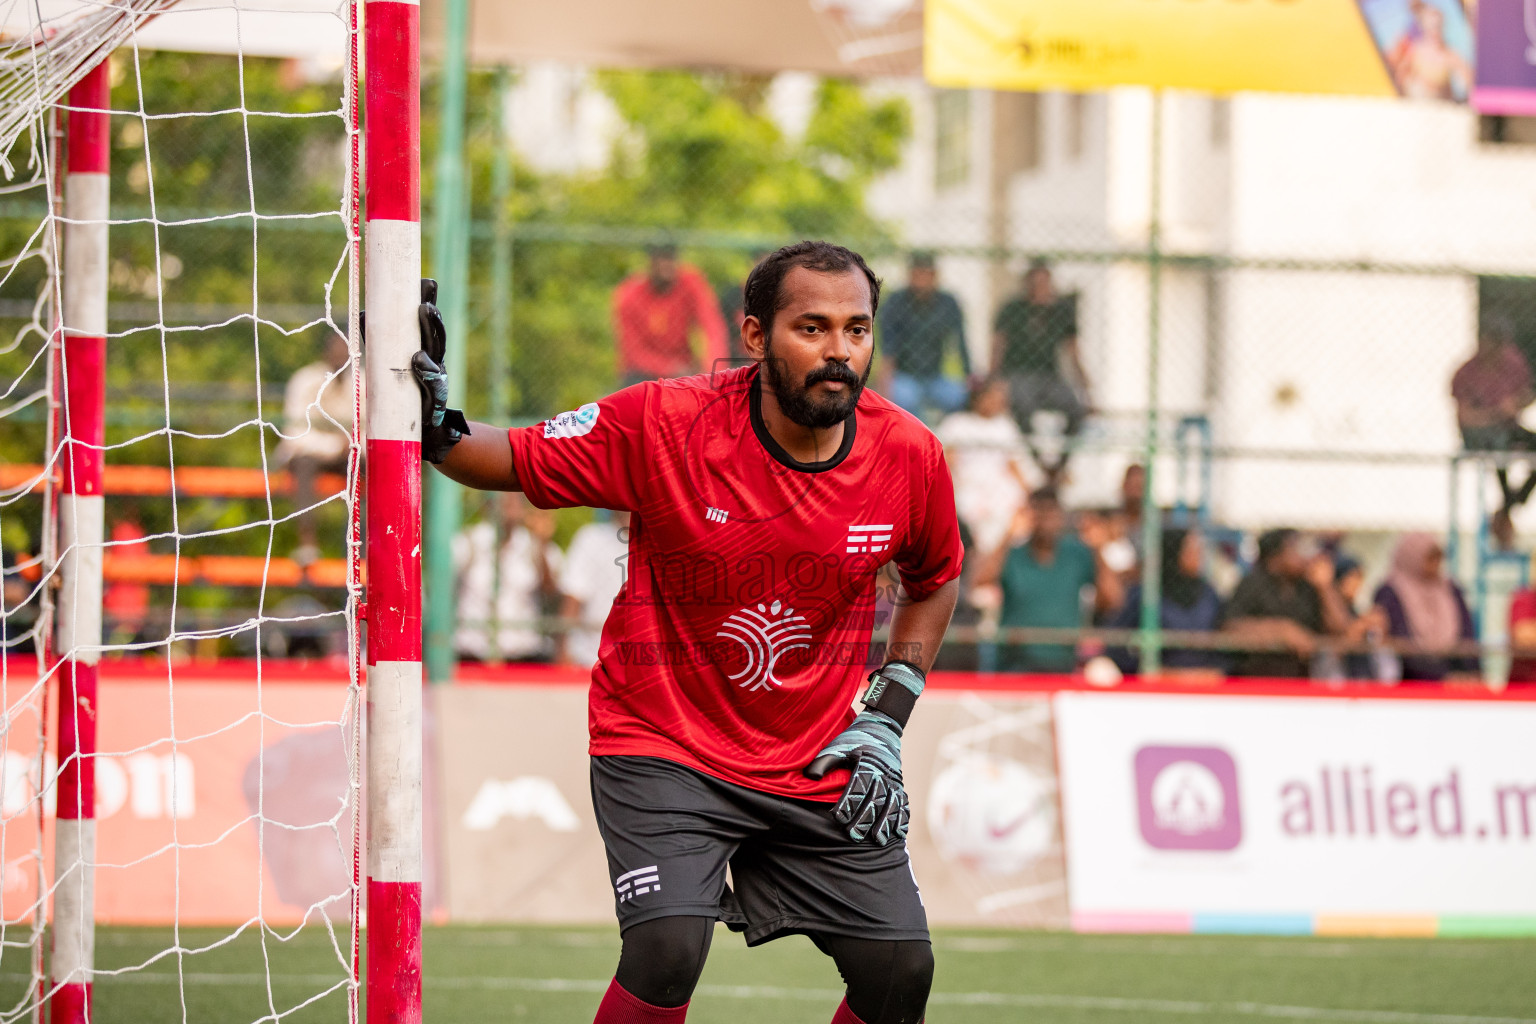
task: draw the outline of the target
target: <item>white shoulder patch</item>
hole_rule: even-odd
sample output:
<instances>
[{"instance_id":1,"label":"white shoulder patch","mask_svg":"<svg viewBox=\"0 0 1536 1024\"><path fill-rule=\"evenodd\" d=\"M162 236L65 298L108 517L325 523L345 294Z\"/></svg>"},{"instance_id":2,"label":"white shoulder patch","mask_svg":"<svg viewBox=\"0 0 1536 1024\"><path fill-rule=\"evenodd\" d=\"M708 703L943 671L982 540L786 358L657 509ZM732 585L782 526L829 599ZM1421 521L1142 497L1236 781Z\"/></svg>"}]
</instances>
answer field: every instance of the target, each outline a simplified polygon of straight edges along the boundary
<instances>
[{"instance_id":1,"label":"white shoulder patch","mask_svg":"<svg viewBox=\"0 0 1536 1024\"><path fill-rule=\"evenodd\" d=\"M563 412L544 422L544 438L572 438L581 436L590 432L596 424L600 411L599 405L595 402L584 405L575 410Z\"/></svg>"}]
</instances>

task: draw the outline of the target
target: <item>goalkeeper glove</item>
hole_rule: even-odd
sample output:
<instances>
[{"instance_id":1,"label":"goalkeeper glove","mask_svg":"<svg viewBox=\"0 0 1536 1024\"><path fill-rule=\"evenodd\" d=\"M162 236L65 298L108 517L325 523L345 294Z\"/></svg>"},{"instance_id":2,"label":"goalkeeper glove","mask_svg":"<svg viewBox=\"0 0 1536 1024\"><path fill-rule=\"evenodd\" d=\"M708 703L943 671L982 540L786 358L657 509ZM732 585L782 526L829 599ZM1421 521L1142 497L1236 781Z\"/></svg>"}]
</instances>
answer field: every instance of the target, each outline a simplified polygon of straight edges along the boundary
<instances>
[{"instance_id":1,"label":"goalkeeper glove","mask_svg":"<svg viewBox=\"0 0 1536 1024\"><path fill-rule=\"evenodd\" d=\"M803 771L810 778L819 779L835 767L850 767L852 777L832 812L855 842L868 841L883 847L907 836L910 819L909 801L902 783L900 741L905 723L926 681L923 671L909 662L892 661L873 674L863 701L865 708L842 733L835 737Z\"/></svg>"},{"instance_id":2,"label":"goalkeeper glove","mask_svg":"<svg viewBox=\"0 0 1536 1024\"><path fill-rule=\"evenodd\" d=\"M422 393L422 458L437 465L443 462L449 452L470 430L462 411L447 407L449 382L444 363L446 347L446 328L436 304L437 284L434 279L421 279L421 302L418 308L421 349L412 355L411 370Z\"/></svg>"}]
</instances>

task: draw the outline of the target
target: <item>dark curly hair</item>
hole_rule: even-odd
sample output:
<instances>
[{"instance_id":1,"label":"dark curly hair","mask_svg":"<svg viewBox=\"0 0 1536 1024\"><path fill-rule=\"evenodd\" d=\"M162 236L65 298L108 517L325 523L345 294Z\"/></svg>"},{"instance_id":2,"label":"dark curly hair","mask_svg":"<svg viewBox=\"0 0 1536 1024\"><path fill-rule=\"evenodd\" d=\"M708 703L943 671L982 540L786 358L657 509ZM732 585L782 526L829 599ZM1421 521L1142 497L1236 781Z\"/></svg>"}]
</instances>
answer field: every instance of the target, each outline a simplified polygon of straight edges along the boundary
<instances>
[{"instance_id":1,"label":"dark curly hair","mask_svg":"<svg viewBox=\"0 0 1536 1024\"><path fill-rule=\"evenodd\" d=\"M802 241L781 248L760 260L749 274L744 286L744 315L757 318L766 333L770 330L776 312L784 306L781 300L782 283L788 272L796 267L824 273L839 273L857 269L864 274L870 286L872 315L877 311L881 284L860 254L844 247L823 241Z\"/></svg>"}]
</instances>

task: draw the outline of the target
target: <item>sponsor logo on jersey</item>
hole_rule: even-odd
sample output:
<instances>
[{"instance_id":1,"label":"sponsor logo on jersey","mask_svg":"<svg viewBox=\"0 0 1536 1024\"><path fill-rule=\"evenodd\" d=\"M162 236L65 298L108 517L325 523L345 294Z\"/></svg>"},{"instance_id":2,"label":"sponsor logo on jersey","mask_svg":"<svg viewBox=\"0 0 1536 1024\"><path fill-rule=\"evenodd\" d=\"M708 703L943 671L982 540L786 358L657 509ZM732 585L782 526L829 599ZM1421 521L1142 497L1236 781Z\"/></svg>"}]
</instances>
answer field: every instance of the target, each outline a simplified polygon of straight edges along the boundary
<instances>
[{"instance_id":1,"label":"sponsor logo on jersey","mask_svg":"<svg viewBox=\"0 0 1536 1024\"><path fill-rule=\"evenodd\" d=\"M706 518L710 521L718 523L723 523L727 521L728 513L724 510L712 507L706 507Z\"/></svg>"},{"instance_id":2,"label":"sponsor logo on jersey","mask_svg":"<svg viewBox=\"0 0 1536 1024\"><path fill-rule=\"evenodd\" d=\"M784 685L774 674L778 660L788 651L809 648L812 633L805 616L794 614L794 609L777 600L770 605L758 604L754 607L744 608L728 617L716 633L717 638L732 640L741 646L746 656L746 666L727 677L751 691Z\"/></svg>"},{"instance_id":3,"label":"sponsor logo on jersey","mask_svg":"<svg viewBox=\"0 0 1536 1024\"><path fill-rule=\"evenodd\" d=\"M575 410L563 412L544 422L544 438L572 438L582 436L590 432L598 421L600 406L595 402L586 404Z\"/></svg>"},{"instance_id":4,"label":"sponsor logo on jersey","mask_svg":"<svg viewBox=\"0 0 1536 1024\"><path fill-rule=\"evenodd\" d=\"M881 524L877 525L849 525L846 546L846 554L862 553L879 553L888 549L892 536L893 524Z\"/></svg>"},{"instance_id":5,"label":"sponsor logo on jersey","mask_svg":"<svg viewBox=\"0 0 1536 1024\"><path fill-rule=\"evenodd\" d=\"M661 888L659 881L659 872L656 864L624 873L615 880L615 890L620 904L639 896Z\"/></svg>"}]
</instances>

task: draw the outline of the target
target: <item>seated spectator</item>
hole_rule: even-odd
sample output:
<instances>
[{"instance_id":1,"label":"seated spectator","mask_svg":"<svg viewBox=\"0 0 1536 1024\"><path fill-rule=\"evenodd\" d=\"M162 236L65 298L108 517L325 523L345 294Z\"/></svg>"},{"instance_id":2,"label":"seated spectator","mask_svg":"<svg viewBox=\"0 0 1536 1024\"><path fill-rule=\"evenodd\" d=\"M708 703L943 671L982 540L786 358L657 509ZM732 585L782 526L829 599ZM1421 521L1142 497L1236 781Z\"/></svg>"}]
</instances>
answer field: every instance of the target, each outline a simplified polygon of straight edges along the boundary
<instances>
[{"instance_id":1,"label":"seated spectator","mask_svg":"<svg viewBox=\"0 0 1536 1024\"><path fill-rule=\"evenodd\" d=\"M1146 486L1146 471L1143 465L1133 462L1126 467L1122 477L1117 514L1120 521L1120 531L1131 546L1134 564L1129 574L1133 575L1139 570L1142 548L1143 514L1143 504Z\"/></svg>"},{"instance_id":2,"label":"seated spectator","mask_svg":"<svg viewBox=\"0 0 1536 1024\"><path fill-rule=\"evenodd\" d=\"M1513 595L1509 612L1509 639L1513 652L1508 678L1510 683L1536 683L1536 586L1528 584ZM1536 563L1529 578L1536 584Z\"/></svg>"},{"instance_id":3,"label":"seated spectator","mask_svg":"<svg viewBox=\"0 0 1536 1024\"><path fill-rule=\"evenodd\" d=\"M578 529L569 546L560 580L562 596L561 618L566 629L559 640L557 659L560 663L587 666L594 664L598 657L602 627L625 579L631 513L627 511L600 512L598 519Z\"/></svg>"},{"instance_id":4,"label":"seated spectator","mask_svg":"<svg viewBox=\"0 0 1536 1024\"><path fill-rule=\"evenodd\" d=\"M1123 596L1118 577L1104 564L1100 554L1066 531L1067 519L1055 491L1048 486L1036 490L1014 521L1003 544L983 558L976 572L975 586L1001 583L1003 598L1000 624L1003 628L1018 627L1074 629L1085 626L1085 588L1092 588L1092 609L1104 614L1120 606ZM1077 666L1074 646L1058 643L1007 644L999 668L1015 671L1070 672Z\"/></svg>"},{"instance_id":5,"label":"seated spectator","mask_svg":"<svg viewBox=\"0 0 1536 1024\"><path fill-rule=\"evenodd\" d=\"M983 551L992 551L1002 542L1027 493L1023 463L1024 440L1014 420L1009 415L1007 382L993 377L976 388L968 411L956 412L944 417L936 430L953 477L958 517L970 532L973 542Z\"/></svg>"},{"instance_id":6,"label":"seated spectator","mask_svg":"<svg viewBox=\"0 0 1536 1024\"><path fill-rule=\"evenodd\" d=\"M554 639L539 628L539 621L554 612L559 593L558 580L563 560L559 547L553 541L555 522L552 512L531 507L521 493L510 492L499 495L499 532L503 540L499 554L494 550L498 528L486 520L464 529L454 540L453 551L458 578L458 624L454 640L459 657L483 662L497 658L507 661L539 662L552 660L555 652Z\"/></svg>"},{"instance_id":7,"label":"seated spectator","mask_svg":"<svg viewBox=\"0 0 1536 1024\"><path fill-rule=\"evenodd\" d=\"M650 248L648 269L623 281L614 292L612 314L617 350L617 366L623 387L659 378L689 375L729 364L728 329L715 296L703 275L696 269L679 261L674 246L661 245ZM696 327L703 336L703 360L694 354L690 334Z\"/></svg>"},{"instance_id":8,"label":"seated spectator","mask_svg":"<svg viewBox=\"0 0 1536 1024\"><path fill-rule=\"evenodd\" d=\"M1400 668L1394 663L1390 669L1385 666L1395 658L1390 651L1379 647L1376 642L1387 633L1387 621L1383 612L1374 605L1362 614L1359 610L1360 597L1364 586L1364 568L1358 560L1340 551L1337 542L1330 545L1325 542L1324 550L1333 558L1332 586L1342 601L1350 627L1347 635L1353 640L1372 639L1373 652L1352 651L1341 654L1338 659L1336 672L1350 679L1374 679L1395 683L1400 677Z\"/></svg>"},{"instance_id":9,"label":"seated spectator","mask_svg":"<svg viewBox=\"0 0 1536 1024\"><path fill-rule=\"evenodd\" d=\"M1183 632L1215 632L1221 626L1222 602L1214 587L1203 577L1204 545L1201 535L1196 530L1170 529L1162 537L1160 622L1162 629ZM1210 649L1182 649L1172 645L1162 651L1162 664L1169 674L1224 672L1226 661L1223 652ZM1142 612L1142 586L1139 582L1129 589L1124 605L1108 623L1113 629L1136 629L1140 627ZM1114 653L1114 659L1128 674L1137 671L1139 656L1129 650Z\"/></svg>"},{"instance_id":10,"label":"seated spectator","mask_svg":"<svg viewBox=\"0 0 1536 1024\"><path fill-rule=\"evenodd\" d=\"M1332 586L1332 566L1328 563L1325 584L1317 583L1322 574L1316 567L1324 559L1309 559L1301 549L1299 532L1289 529L1270 530L1259 539L1259 562L1240 582L1225 611L1224 629L1242 641L1269 648L1281 646L1282 650L1264 649L1239 652L1232 660L1233 675L1304 678L1310 677L1311 661L1323 636L1346 634L1349 624L1342 600Z\"/></svg>"},{"instance_id":11,"label":"seated spectator","mask_svg":"<svg viewBox=\"0 0 1536 1024\"><path fill-rule=\"evenodd\" d=\"M1536 450L1536 435L1519 424L1519 415L1533 400L1532 379L1529 365L1515 343L1513 325L1504 317L1491 317L1481 326L1476 353L1457 370L1450 385L1464 446L1468 451L1525 452ZM1527 501L1536 489L1536 469L1528 470L1524 482L1517 487L1510 482L1508 466L1500 465L1496 470L1503 503L1493 518L1492 530L1501 547L1508 549L1513 541L1512 511Z\"/></svg>"},{"instance_id":12,"label":"seated spectator","mask_svg":"<svg viewBox=\"0 0 1536 1024\"><path fill-rule=\"evenodd\" d=\"M323 358L298 369L290 379L285 389L283 439L275 453L278 464L286 467L292 478L294 505L307 510L317 502L317 477L322 473L346 473L349 450L348 432L353 428L354 395L353 374L346 338L333 333L327 340ZM296 525L300 545L292 556L303 566L321 557L314 510L299 514Z\"/></svg>"},{"instance_id":13,"label":"seated spectator","mask_svg":"<svg viewBox=\"0 0 1536 1024\"><path fill-rule=\"evenodd\" d=\"M1403 680L1441 681L1458 676L1479 677L1479 665L1476 656L1440 653L1462 641L1476 640L1471 615L1460 588L1444 575L1444 550L1435 538L1425 533L1409 533L1400 540L1393 556L1391 572L1376 592L1374 602L1387 619L1389 636L1407 640L1427 650L1422 654L1404 654L1401 659Z\"/></svg>"},{"instance_id":14,"label":"seated spectator","mask_svg":"<svg viewBox=\"0 0 1536 1024\"><path fill-rule=\"evenodd\" d=\"M1076 295L1058 296L1049 264L1037 261L1026 272L1021 293L1005 302L996 315L991 373L1004 375L1009 381L1014 415L1022 431L1031 439L1031 452L1052 486L1058 485L1070 455L1070 443L1051 461L1034 441L1036 412L1056 412L1065 417L1065 432L1069 440L1078 433L1087 414L1089 386L1079 353Z\"/></svg>"},{"instance_id":15,"label":"seated spectator","mask_svg":"<svg viewBox=\"0 0 1536 1024\"><path fill-rule=\"evenodd\" d=\"M881 359L882 391L898 405L922 419L930 406L945 415L960 409L966 398L964 378L970 375L970 361L966 343L963 314L954 295L939 289L937 270L932 252L914 252L910 258L908 287L894 291L880 303L877 324ZM952 351L957 358L960 377L946 372L945 361Z\"/></svg>"}]
</instances>

